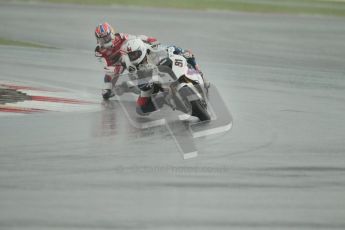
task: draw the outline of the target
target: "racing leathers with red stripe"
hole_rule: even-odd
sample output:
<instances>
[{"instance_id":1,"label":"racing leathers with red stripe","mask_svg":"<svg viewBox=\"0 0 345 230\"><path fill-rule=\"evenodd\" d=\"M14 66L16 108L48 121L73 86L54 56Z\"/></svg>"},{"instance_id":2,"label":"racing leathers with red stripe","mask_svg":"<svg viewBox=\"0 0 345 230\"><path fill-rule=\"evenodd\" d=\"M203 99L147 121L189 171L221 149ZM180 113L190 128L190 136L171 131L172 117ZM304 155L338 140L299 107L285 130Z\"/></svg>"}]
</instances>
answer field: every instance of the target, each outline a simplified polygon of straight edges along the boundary
<instances>
[{"instance_id":1,"label":"racing leathers with red stripe","mask_svg":"<svg viewBox=\"0 0 345 230\"><path fill-rule=\"evenodd\" d=\"M103 62L106 73L104 77L104 81L105 85L102 93L104 100L114 95L112 90L116 83L121 73L123 73L125 69L125 64L122 62L120 49L124 42L130 39L139 38L146 43L151 44L157 42L157 39L152 37L148 37L144 35L137 36L123 33L115 33L115 37L112 41L112 46L108 48L101 47L98 43L95 49L95 56L102 62Z\"/></svg>"}]
</instances>

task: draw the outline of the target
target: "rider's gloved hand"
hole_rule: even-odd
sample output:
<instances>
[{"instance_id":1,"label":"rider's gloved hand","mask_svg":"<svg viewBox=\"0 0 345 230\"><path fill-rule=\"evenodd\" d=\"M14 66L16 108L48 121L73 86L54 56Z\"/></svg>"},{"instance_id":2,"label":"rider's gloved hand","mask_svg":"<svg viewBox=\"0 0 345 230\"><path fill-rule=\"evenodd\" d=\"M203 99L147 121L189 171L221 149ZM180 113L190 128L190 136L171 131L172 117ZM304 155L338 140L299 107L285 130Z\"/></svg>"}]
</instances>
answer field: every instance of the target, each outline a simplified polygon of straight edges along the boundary
<instances>
[{"instance_id":1,"label":"rider's gloved hand","mask_svg":"<svg viewBox=\"0 0 345 230\"><path fill-rule=\"evenodd\" d=\"M136 68L132 66L129 66L128 68L128 72L131 73L135 72L136 70Z\"/></svg>"},{"instance_id":2,"label":"rider's gloved hand","mask_svg":"<svg viewBox=\"0 0 345 230\"><path fill-rule=\"evenodd\" d=\"M187 59L191 58L195 58L194 57L193 53L189 50L185 50L182 55Z\"/></svg>"}]
</instances>

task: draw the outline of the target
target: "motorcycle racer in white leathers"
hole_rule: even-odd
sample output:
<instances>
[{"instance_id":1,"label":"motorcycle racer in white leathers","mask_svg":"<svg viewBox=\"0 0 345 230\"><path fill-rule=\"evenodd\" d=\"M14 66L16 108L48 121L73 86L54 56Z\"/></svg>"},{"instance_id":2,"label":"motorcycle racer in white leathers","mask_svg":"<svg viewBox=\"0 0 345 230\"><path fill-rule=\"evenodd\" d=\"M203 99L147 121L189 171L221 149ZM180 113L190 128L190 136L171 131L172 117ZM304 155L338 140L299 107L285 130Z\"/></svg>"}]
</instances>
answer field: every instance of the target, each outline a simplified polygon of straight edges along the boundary
<instances>
[{"instance_id":1,"label":"motorcycle racer in white leathers","mask_svg":"<svg viewBox=\"0 0 345 230\"><path fill-rule=\"evenodd\" d=\"M152 63L153 58L149 58L153 50L150 45L146 44L140 39L130 39L125 42L121 49L122 54L124 55L123 60L125 61L125 65L129 72L133 72L139 70L144 70L150 65L160 65L160 63ZM158 110L152 101L151 95L157 92L158 88L154 86L156 85L146 77L144 77L138 81L138 88L141 90L140 95L137 100L137 112L141 115L149 113ZM187 51L175 46L168 46L167 49L173 50L173 53L184 56L188 64L202 75L199 67L196 63L194 55L189 51Z\"/></svg>"}]
</instances>

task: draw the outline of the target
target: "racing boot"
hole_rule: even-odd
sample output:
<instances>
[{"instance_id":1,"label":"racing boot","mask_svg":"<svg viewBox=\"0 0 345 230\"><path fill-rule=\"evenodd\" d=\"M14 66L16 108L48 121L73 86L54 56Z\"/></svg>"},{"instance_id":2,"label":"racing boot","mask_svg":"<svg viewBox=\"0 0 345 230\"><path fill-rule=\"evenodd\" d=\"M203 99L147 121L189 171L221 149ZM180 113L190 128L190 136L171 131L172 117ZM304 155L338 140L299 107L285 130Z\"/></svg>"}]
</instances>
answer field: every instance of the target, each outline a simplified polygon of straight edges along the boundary
<instances>
[{"instance_id":1,"label":"racing boot","mask_svg":"<svg viewBox=\"0 0 345 230\"><path fill-rule=\"evenodd\" d=\"M110 89L103 89L102 92L102 96L104 100L110 100L108 99L114 96L114 95L113 91Z\"/></svg>"},{"instance_id":2,"label":"racing boot","mask_svg":"<svg viewBox=\"0 0 345 230\"><path fill-rule=\"evenodd\" d=\"M112 81L113 79L111 76L106 74L104 78L104 87L102 91L102 96L104 100L108 100L110 98L114 96L114 93L112 89L113 87Z\"/></svg>"}]
</instances>

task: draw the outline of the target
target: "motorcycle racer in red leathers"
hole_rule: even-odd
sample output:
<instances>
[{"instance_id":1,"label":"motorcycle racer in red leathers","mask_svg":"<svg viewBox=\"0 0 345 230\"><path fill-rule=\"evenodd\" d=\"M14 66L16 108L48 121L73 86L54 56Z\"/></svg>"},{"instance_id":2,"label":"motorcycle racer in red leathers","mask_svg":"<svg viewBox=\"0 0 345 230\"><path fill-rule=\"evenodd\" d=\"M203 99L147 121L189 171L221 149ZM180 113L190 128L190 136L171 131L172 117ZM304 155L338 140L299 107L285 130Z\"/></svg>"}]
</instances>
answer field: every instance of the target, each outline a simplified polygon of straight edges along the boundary
<instances>
[{"instance_id":1,"label":"motorcycle racer in red leathers","mask_svg":"<svg viewBox=\"0 0 345 230\"><path fill-rule=\"evenodd\" d=\"M105 22L98 25L95 30L95 36L97 40L97 45L95 49L95 56L100 59L101 62L103 62L106 73L104 77L104 82L105 84L102 93L103 98L106 100L113 96L114 96L113 89L120 75L125 69L125 64L121 60L121 47L126 40L137 38L141 39L143 42L151 44L157 43L157 39L152 37L148 37L144 35L137 36L123 33L119 33L115 31L109 23Z\"/></svg>"}]
</instances>

